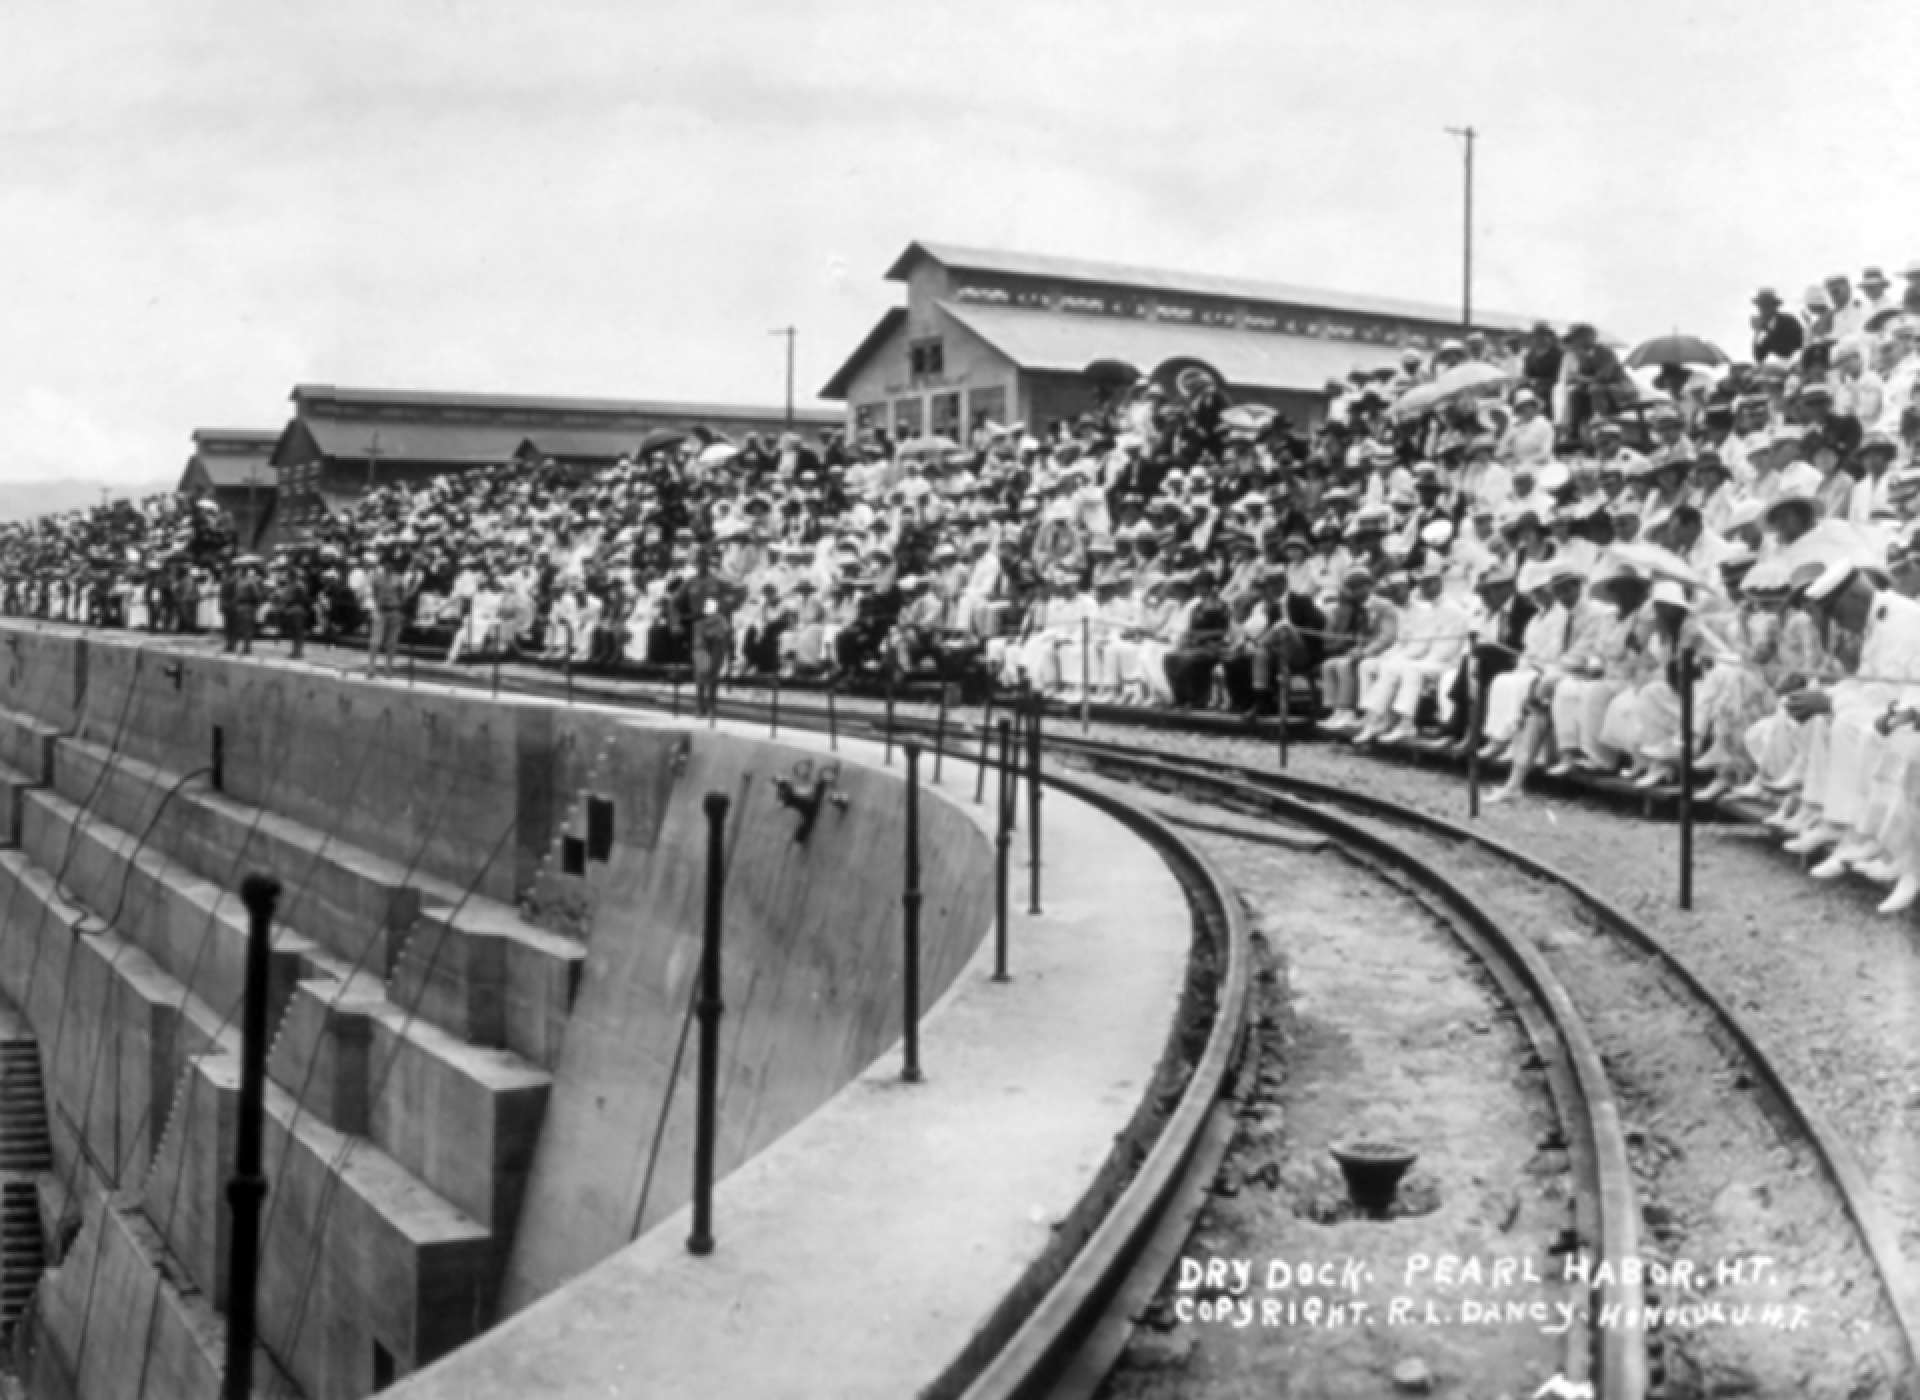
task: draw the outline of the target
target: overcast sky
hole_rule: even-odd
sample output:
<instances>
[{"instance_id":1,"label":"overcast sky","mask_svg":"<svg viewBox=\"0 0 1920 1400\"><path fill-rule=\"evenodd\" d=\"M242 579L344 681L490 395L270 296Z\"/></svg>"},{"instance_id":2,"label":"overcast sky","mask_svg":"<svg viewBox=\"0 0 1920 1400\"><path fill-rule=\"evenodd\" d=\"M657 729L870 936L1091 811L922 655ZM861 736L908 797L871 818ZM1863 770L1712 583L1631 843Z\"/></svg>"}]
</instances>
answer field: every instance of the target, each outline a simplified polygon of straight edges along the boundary
<instances>
[{"instance_id":1,"label":"overcast sky","mask_svg":"<svg viewBox=\"0 0 1920 1400\"><path fill-rule=\"evenodd\" d=\"M784 379L780 324L800 326L798 386L805 404L900 290L880 274L913 237L1255 277L1456 304L1460 289L1461 161L1446 125L1479 127L1476 304L1561 320L1583 316L1627 337L1678 326L1737 341L1754 286L1776 282L1790 298L1829 271L1920 260L1920 5L1911 0L1555 3L993 0L744 0L740 3L292 0L5 0L0 37L14 61L0 95L0 281L12 330L0 351L0 479L78 476L141 482L178 473L194 426L283 427L294 382L777 404Z\"/></svg>"}]
</instances>

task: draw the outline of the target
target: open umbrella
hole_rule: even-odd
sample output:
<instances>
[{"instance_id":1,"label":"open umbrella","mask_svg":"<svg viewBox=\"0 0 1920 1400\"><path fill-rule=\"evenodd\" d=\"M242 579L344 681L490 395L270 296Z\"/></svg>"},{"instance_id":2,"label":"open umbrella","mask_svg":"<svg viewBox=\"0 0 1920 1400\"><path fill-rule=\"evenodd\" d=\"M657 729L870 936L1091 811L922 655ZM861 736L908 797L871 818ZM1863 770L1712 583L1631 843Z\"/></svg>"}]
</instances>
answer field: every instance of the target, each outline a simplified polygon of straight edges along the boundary
<instances>
[{"instance_id":1,"label":"open umbrella","mask_svg":"<svg viewBox=\"0 0 1920 1400\"><path fill-rule=\"evenodd\" d=\"M1097 386L1115 388L1128 386L1138 381L1141 377L1140 371L1131 363L1118 359L1100 359L1091 362L1082 370L1083 374Z\"/></svg>"},{"instance_id":2,"label":"open umbrella","mask_svg":"<svg viewBox=\"0 0 1920 1400\"><path fill-rule=\"evenodd\" d=\"M647 433L641 440L636 450L636 455L643 457L652 453L674 448L685 442L690 435L687 431L674 429L656 429Z\"/></svg>"},{"instance_id":3,"label":"open umbrella","mask_svg":"<svg viewBox=\"0 0 1920 1400\"><path fill-rule=\"evenodd\" d=\"M1190 398L1210 387L1225 389L1225 378L1215 367L1193 356L1176 356L1165 361L1156 367L1151 378L1164 388L1175 390L1185 397Z\"/></svg>"},{"instance_id":4,"label":"open umbrella","mask_svg":"<svg viewBox=\"0 0 1920 1400\"><path fill-rule=\"evenodd\" d=\"M740 454L741 449L729 443L717 442L703 449L696 459L699 465L707 467L721 466L731 461Z\"/></svg>"},{"instance_id":5,"label":"open umbrella","mask_svg":"<svg viewBox=\"0 0 1920 1400\"><path fill-rule=\"evenodd\" d=\"M1648 577L1676 582L1689 587L1703 586L1704 581L1697 571L1673 551L1651 542L1636 540L1611 544L1606 552L1610 558Z\"/></svg>"},{"instance_id":6,"label":"open umbrella","mask_svg":"<svg viewBox=\"0 0 1920 1400\"><path fill-rule=\"evenodd\" d=\"M1483 362L1469 361L1444 372L1429 383L1417 386L1397 399L1391 409L1392 416L1404 420L1435 409L1457 397L1491 393L1517 382L1517 375Z\"/></svg>"},{"instance_id":7,"label":"open umbrella","mask_svg":"<svg viewBox=\"0 0 1920 1400\"><path fill-rule=\"evenodd\" d=\"M1730 363L1729 357L1715 345L1698 336L1675 332L1668 335L1653 338L1638 345L1629 353L1624 362L1628 368L1670 364L1692 364L1713 367Z\"/></svg>"},{"instance_id":8,"label":"open umbrella","mask_svg":"<svg viewBox=\"0 0 1920 1400\"><path fill-rule=\"evenodd\" d=\"M1221 422L1231 431L1256 434L1268 428L1278 416L1277 411L1269 406L1256 404L1235 405L1221 414Z\"/></svg>"},{"instance_id":9,"label":"open umbrella","mask_svg":"<svg viewBox=\"0 0 1920 1400\"><path fill-rule=\"evenodd\" d=\"M954 452L959 450L959 444L946 436L935 434L915 438L901 445L901 452L917 454Z\"/></svg>"}]
</instances>

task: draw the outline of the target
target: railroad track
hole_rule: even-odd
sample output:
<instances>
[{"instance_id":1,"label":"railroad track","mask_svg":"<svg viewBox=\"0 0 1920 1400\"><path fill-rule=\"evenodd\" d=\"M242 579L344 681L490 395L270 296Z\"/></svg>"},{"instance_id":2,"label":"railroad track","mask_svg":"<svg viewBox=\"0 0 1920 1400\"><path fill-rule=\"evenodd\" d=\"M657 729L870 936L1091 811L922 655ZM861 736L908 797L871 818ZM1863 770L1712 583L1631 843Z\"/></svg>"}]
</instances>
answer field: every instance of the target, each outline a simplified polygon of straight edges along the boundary
<instances>
[{"instance_id":1,"label":"railroad track","mask_svg":"<svg viewBox=\"0 0 1920 1400\"><path fill-rule=\"evenodd\" d=\"M1565 1068L1548 1074L1581 1183L1574 1231L1598 1262L1642 1257L1642 1212L1649 1203L1670 1219L1663 1203L1639 1201L1635 1173L1652 1153L1645 1132L1625 1123L1604 1054L1590 1025L1620 1010L1568 994L1568 979L1515 928L1521 921L1492 914L1486 878L1474 889L1448 875L1464 852L1518 880L1556 891L1590 920L1617 961L1637 964L1643 987L1665 987L1674 1007L1692 1020L1705 1059L1717 1058L1729 1085L1752 1088L1759 1115L1775 1125L1805 1195L1827 1192L1852 1232L1888 1316L1893 1390L1859 1381L1854 1393L1911 1395L1920 1347L1920 1301L1903 1263L1897 1237L1850 1150L1806 1095L1798 1091L1742 1020L1684 958L1645 924L1578 880L1492 837L1385 799L1275 771L1075 737L1057 732L1044 735L1049 756L1122 779L1197 792L1215 803L1318 830L1430 893L1451 923L1479 937L1489 970L1508 992L1547 1064ZM1686 1383L1667 1374L1659 1338L1628 1326L1588 1332L1584 1358L1569 1348L1567 1379L1590 1375L1599 1397L1656 1396ZM1669 1312L1686 1300L1667 1294L1637 1297L1616 1271L1595 1269L1607 1281L1589 1309L1590 1320L1650 1303ZM983 746L979 724L949 716L943 739L955 757L977 756ZM841 710L831 720L848 735L884 737L885 718L868 710ZM720 701L721 717L769 724L770 704L731 694ZM829 723L823 706L794 704L790 696L781 705L779 724L816 729ZM1084 1381L1100 1368L1083 1357L1041 1389L1002 1394L1065 1394L1068 1379ZM935 724L922 716L894 715L893 734L929 742ZM1089 1329L1084 1343L1110 1353L1120 1329L1111 1316ZM662 708L688 702L685 695L644 694L620 698ZM1640 1113L1657 1117L1657 1106L1642 1103ZM1114 1295L1140 1297L1138 1284Z\"/></svg>"},{"instance_id":2,"label":"railroad track","mask_svg":"<svg viewBox=\"0 0 1920 1400\"><path fill-rule=\"evenodd\" d=\"M1920 1341L1920 1312L1897 1243L1849 1150L1730 1009L1677 953L1635 918L1569 876L1488 836L1384 799L1290 775L1188 755L1175 756L1053 733L1044 748L1057 760L1118 781L1196 796L1203 802L1322 832L1382 872L1421 891L1491 973L1541 1056L1578 1185L1570 1234L1601 1263L1639 1258L1644 1203L1636 1187L1636 1146L1594 1026L1610 1009L1570 995L1565 973L1582 965L1542 953L1487 882L1456 879L1460 866L1479 864L1548 890L1584 910L1610 947L1636 960L1647 979L1676 989L1741 1086L1761 1086L1766 1117L1805 1154L1799 1165L1836 1199L1870 1267L1893 1334L1895 1388L1851 1392L1908 1395ZM1089 785L1049 770L1044 780L1091 799L1133 823L1168 856L1222 956L1214 1015L1184 1096L1165 1117L1152 1149L1088 1242L965 1392L969 1397L1093 1394L1124 1347L1134 1318L1160 1284L1205 1203L1208 1182L1231 1142L1246 1045L1244 929L1218 894L1223 884L1195 846ZM1645 1329L1589 1326L1569 1341L1562 1373L1573 1382L1589 1377L1602 1400L1658 1399L1670 1379ZM929 719L796 703L791 695L779 700L779 726L929 742L936 732ZM657 688L566 683L519 672L499 682L505 690L685 713L691 697ZM1645 1292L1618 1269L1599 1269L1588 1322L1643 1305ZM987 748L981 725L949 716L941 737L951 762L976 756ZM774 696L744 701L736 691L720 700L721 717L773 725ZM422 678L477 689L494 684L488 674L422 667ZM1797 1393L1766 1377L1768 1393Z\"/></svg>"}]
</instances>

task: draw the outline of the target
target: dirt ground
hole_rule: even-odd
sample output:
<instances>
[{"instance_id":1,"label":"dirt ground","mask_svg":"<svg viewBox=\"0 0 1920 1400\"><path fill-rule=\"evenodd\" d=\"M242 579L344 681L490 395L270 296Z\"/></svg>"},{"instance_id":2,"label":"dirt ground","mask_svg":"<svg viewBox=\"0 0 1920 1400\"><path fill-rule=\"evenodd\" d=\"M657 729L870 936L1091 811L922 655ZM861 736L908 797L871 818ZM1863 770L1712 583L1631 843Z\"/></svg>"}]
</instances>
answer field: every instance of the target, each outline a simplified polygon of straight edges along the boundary
<instances>
[{"instance_id":1,"label":"dirt ground","mask_svg":"<svg viewBox=\"0 0 1920 1400\"><path fill-rule=\"evenodd\" d=\"M1729 823L1697 827L1693 910L1678 910L1678 828L1594 803L1529 797L1516 804L1482 809L1485 831L1581 879L1669 940L1744 1020L1766 1052L1852 1149L1901 1235L1909 1279L1920 1269L1920 929L1912 917L1884 918L1873 911L1883 891L1856 878L1824 883L1807 878L1804 861L1781 851L1762 829ZM1292 745L1289 771L1384 796L1464 823L1467 819L1466 787L1458 775L1320 742ZM1272 744L1095 727L1095 736L1270 767L1277 762Z\"/></svg>"},{"instance_id":2,"label":"dirt ground","mask_svg":"<svg viewBox=\"0 0 1920 1400\"><path fill-rule=\"evenodd\" d=\"M1530 1044L1479 965L1433 915L1335 852L1282 851L1204 835L1196 839L1232 882L1254 918L1262 966L1256 993L1262 1052L1258 1086L1181 1265L1103 1393L1109 1400L1249 1395L1306 1400L1366 1400L1391 1390L1395 1368L1416 1367L1441 1398L1529 1392L1562 1367L1569 1339L1563 1314L1581 1303L1548 1251L1567 1221L1571 1185L1565 1153L1540 1148L1557 1127L1542 1075L1528 1071ZM1421 1153L1386 1219L1367 1219L1354 1212L1329 1146L1357 1138L1392 1141ZM1468 1285L1417 1262L1444 1258L1513 1270L1510 1278ZM1202 1280L1214 1260L1247 1266L1245 1279ZM1226 1305L1227 1316L1202 1319L1176 1309ZM1302 1263L1329 1271L1309 1286L1295 1280ZM1499 1321L1463 1321L1498 1310Z\"/></svg>"}]
</instances>

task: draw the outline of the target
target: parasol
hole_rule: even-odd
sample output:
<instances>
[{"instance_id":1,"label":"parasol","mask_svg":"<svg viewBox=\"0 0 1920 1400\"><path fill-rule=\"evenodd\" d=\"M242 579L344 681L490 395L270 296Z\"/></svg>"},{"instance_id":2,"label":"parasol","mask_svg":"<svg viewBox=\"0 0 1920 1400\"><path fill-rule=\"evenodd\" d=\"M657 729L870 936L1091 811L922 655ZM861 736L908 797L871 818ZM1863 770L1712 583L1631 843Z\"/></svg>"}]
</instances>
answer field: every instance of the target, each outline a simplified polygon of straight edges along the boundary
<instances>
[{"instance_id":1,"label":"parasol","mask_svg":"<svg viewBox=\"0 0 1920 1400\"><path fill-rule=\"evenodd\" d=\"M1651 578L1668 580L1690 587L1704 586L1704 582L1697 571L1671 550L1646 541L1636 540L1609 545L1607 552L1609 558Z\"/></svg>"},{"instance_id":2,"label":"parasol","mask_svg":"<svg viewBox=\"0 0 1920 1400\"><path fill-rule=\"evenodd\" d=\"M1698 336L1676 332L1648 340L1635 347L1626 357L1624 363L1630 369L1656 365L1689 364L1716 367L1730 363L1729 357L1715 345Z\"/></svg>"},{"instance_id":3,"label":"parasol","mask_svg":"<svg viewBox=\"0 0 1920 1400\"><path fill-rule=\"evenodd\" d=\"M677 447L686 441L690 434L684 430L670 429L656 429L647 433L641 440L636 450L636 455L642 457L657 452Z\"/></svg>"},{"instance_id":4,"label":"parasol","mask_svg":"<svg viewBox=\"0 0 1920 1400\"><path fill-rule=\"evenodd\" d=\"M1209 388L1217 388L1224 391L1225 377L1210 364L1191 356L1177 356L1160 363L1150 378L1164 388L1175 390L1185 397L1191 398Z\"/></svg>"},{"instance_id":5,"label":"parasol","mask_svg":"<svg viewBox=\"0 0 1920 1400\"><path fill-rule=\"evenodd\" d=\"M1117 359L1101 359L1090 362L1081 372L1097 386L1113 388L1127 387L1141 379L1140 371L1131 363Z\"/></svg>"},{"instance_id":6,"label":"parasol","mask_svg":"<svg viewBox=\"0 0 1920 1400\"><path fill-rule=\"evenodd\" d=\"M701 450L696 460L702 467L715 467L727 464L740 454L741 449L729 443L716 442Z\"/></svg>"},{"instance_id":7,"label":"parasol","mask_svg":"<svg viewBox=\"0 0 1920 1400\"><path fill-rule=\"evenodd\" d=\"M1430 411L1455 398L1490 393L1513 384L1518 379L1517 375L1483 362L1469 361L1443 373L1429 383L1417 386L1400 397L1392 406L1391 416L1403 420Z\"/></svg>"},{"instance_id":8,"label":"parasol","mask_svg":"<svg viewBox=\"0 0 1920 1400\"><path fill-rule=\"evenodd\" d=\"M1221 416L1222 423L1231 431L1257 434L1269 428L1278 416L1276 409L1267 406L1255 404L1243 404L1226 410Z\"/></svg>"}]
</instances>

